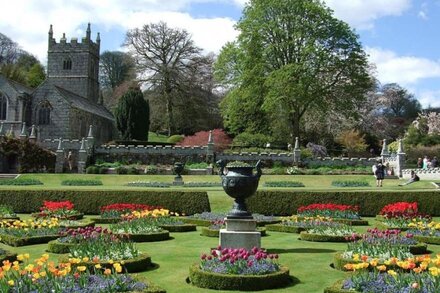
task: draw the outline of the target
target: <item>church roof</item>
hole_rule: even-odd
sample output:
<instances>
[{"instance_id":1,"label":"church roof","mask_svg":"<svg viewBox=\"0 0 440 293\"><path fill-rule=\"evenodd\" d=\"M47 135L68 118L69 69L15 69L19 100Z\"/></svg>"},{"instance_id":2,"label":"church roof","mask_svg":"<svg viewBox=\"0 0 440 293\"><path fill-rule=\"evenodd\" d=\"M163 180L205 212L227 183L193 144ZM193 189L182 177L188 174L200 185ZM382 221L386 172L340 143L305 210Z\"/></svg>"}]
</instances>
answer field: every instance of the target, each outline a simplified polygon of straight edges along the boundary
<instances>
[{"instance_id":1,"label":"church roof","mask_svg":"<svg viewBox=\"0 0 440 293\"><path fill-rule=\"evenodd\" d=\"M58 91L67 101L71 103L71 106L84 111L94 114L113 121L114 119L113 115L102 105L96 104L81 96L75 94L63 88L56 86L54 86Z\"/></svg>"},{"instance_id":2,"label":"church roof","mask_svg":"<svg viewBox=\"0 0 440 293\"><path fill-rule=\"evenodd\" d=\"M4 76L5 75L0 74L0 78L2 79L12 87L17 93L21 93L23 92L27 94L31 95L34 90L34 89L31 88L19 83L9 79Z\"/></svg>"}]
</instances>

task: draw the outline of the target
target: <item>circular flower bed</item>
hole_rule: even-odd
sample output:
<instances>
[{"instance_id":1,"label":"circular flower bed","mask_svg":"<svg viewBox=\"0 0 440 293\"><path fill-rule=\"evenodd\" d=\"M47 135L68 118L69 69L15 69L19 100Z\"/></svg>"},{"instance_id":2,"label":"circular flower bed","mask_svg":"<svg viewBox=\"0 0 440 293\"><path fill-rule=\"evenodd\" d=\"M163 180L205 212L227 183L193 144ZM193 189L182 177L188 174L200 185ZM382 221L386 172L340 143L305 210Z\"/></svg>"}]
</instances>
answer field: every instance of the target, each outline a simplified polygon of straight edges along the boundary
<instances>
[{"instance_id":1,"label":"circular flower bed","mask_svg":"<svg viewBox=\"0 0 440 293\"><path fill-rule=\"evenodd\" d=\"M54 218L49 220L43 219L20 221L19 220L11 222L9 221L4 221L0 222L0 238L2 242L11 246L20 246L33 244L46 243L51 240L58 238L58 235L62 228L59 226L58 219Z\"/></svg>"},{"instance_id":2,"label":"circular flower bed","mask_svg":"<svg viewBox=\"0 0 440 293\"><path fill-rule=\"evenodd\" d=\"M209 255L203 254L201 257L201 263L190 266L190 274L189 278L192 284L198 287L221 290L257 291L261 290L279 288L288 285L291 281L288 268L281 266L277 263L278 255L272 254L267 254L263 249L254 248L249 251L243 248L239 249L231 249L218 247L217 249L213 249Z\"/></svg>"},{"instance_id":3,"label":"circular flower bed","mask_svg":"<svg viewBox=\"0 0 440 293\"><path fill-rule=\"evenodd\" d=\"M162 208L158 206L153 206L141 204L122 203L118 203L104 206L100 207L100 217L92 218L96 223L103 224L107 224L116 223L122 220L122 216L128 214L132 213L134 211L151 210L158 209Z\"/></svg>"},{"instance_id":4,"label":"circular flower bed","mask_svg":"<svg viewBox=\"0 0 440 293\"><path fill-rule=\"evenodd\" d=\"M378 227L388 229L399 229L403 231L407 230L414 226L418 224L423 225L427 224L431 221L432 217L430 215L426 215L418 213L418 207L417 202L410 203L406 202L398 202L384 206L376 219L379 221L377 225Z\"/></svg>"},{"instance_id":5,"label":"circular flower bed","mask_svg":"<svg viewBox=\"0 0 440 293\"><path fill-rule=\"evenodd\" d=\"M353 225L354 223L361 224L365 224L365 221L361 221L359 214L359 207L357 206L345 205L329 203L317 203L304 206L298 207L297 214L298 217L316 217L318 216L331 218L335 220L343 221L344 220L346 224L350 224Z\"/></svg>"},{"instance_id":6,"label":"circular flower bed","mask_svg":"<svg viewBox=\"0 0 440 293\"><path fill-rule=\"evenodd\" d=\"M417 222L413 222L408 225L409 229L407 230L407 234L412 235L417 241L429 244L433 244L440 245L440 222L431 221L428 223L421 221Z\"/></svg>"},{"instance_id":7,"label":"circular flower bed","mask_svg":"<svg viewBox=\"0 0 440 293\"><path fill-rule=\"evenodd\" d=\"M352 237L357 237L355 231L349 226L341 223L330 221L321 221L313 221L314 226L300 233L300 239L305 241L326 242L344 242L351 241Z\"/></svg>"},{"instance_id":8,"label":"circular flower bed","mask_svg":"<svg viewBox=\"0 0 440 293\"><path fill-rule=\"evenodd\" d=\"M20 220L20 219L13 210L13 209L11 206L7 205L0 205L0 221L5 221L3 220L10 221Z\"/></svg>"},{"instance_id":9,"label":"circular flower bed","mask_svg":"<svg viewBox=\"0 0 440 293\"><path fill-rule=\"evenodd\" d=\"M318 225L322 222L328 222L333 220L331 218L319 216L313 217L305 217L291 216L289 217L285 217L281 218L281 223L277 224L267 225L266 228L270 231L282 232L293 233L299 233L308 229L310 229Z\"/></svg>"}]
</instances>

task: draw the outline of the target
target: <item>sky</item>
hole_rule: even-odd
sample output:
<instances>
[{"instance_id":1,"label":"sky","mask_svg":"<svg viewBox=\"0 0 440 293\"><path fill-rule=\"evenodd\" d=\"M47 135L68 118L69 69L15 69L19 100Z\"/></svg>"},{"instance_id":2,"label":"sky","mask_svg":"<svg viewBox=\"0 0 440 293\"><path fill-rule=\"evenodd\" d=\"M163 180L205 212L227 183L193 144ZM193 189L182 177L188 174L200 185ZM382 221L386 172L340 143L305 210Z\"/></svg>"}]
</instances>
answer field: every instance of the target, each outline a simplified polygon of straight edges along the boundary
<instances>
[{"instance_id":1,"label":"sky","mask_svg":"<svg viewBox=\"0 0 440 293\"><path fill-rule=\"evenodd\" d=\"M25 50L36 55L44 65L47 59L47 34L51 23L53 26L54 36L58 42L64 32L68 39L74 37L80 40L85 34L87 23L91 22L92 38L96 38L96 33L101 32L101 52L108 50L121 50L127 30L141 27L145 24L164 21L171 27L183 28L190 32L196 45L204 49L206 53L211 52L218 53L226 42L234 40L238 34L233 25L239 20L243 8L247 0L15 0L0 0L0 10L2 14L0 21L0 32L6 35L19 44ZM370 62L375 64L377 78L382 84L397 83L404 87L418 99L423 107L440 107L440 0L324 0L333 11L336 17L346 22L356 31L363 46L369 57Z\"/></svg>"}]
</instances>

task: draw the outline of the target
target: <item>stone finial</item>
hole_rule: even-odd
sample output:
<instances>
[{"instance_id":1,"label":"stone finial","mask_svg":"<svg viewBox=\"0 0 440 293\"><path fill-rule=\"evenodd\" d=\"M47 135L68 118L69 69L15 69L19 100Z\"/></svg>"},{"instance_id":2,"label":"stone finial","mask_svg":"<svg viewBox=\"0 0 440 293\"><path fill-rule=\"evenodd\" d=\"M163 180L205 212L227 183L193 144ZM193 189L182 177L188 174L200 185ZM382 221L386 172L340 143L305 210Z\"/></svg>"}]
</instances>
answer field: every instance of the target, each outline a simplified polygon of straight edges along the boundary
<instances>
[{"instance_id":1,"label":"stone finial","mask_svg":"<svg viewBox=\"0 0 440 293\"><path fill-rule=\"evenodd\" d=\"M297 137L295 137L295 142L294 149L299 149L299 138Z\"/></svg>"},{"instance_id":2,"label":"stone finial","mask_svg":"<svg viewBox=\"0 0 440 293\"><path fill-rule=\"evenodd\" d=\"M89 131L87 137L88 138L93 138L93 127L91 124L89 127Z\"/></svg>"},{"instance_id":3,"label":"stone finial","mask_svg":"<svg viewBox=\"0 0 440 293\"><path fill-rule=\"evenodd\" d=\"M49 38L52 38L53 36L53 28L52 24L50 24L50 28L48 34L49 34Z\"/></svg>"},{"instance_id":4,"label":"stone finial","mask_svg":"<svg viewBox=\"0 0 440 293\"><path fill-rule=\"evenodd\" d=\"M387 139L383 139L383 144L381 154L381 156L386 155L388 155L389 154L388 147L386 140Z\"/></svg>"},{"instance_id":5,"label":"stone finial","mask_svg":"<svg viewBox=\"0 0 440 293\"><path fill-rule=\"evenodd\" d=\"M85 148L85 138L83 137L81 141L80 151L79 149L80 152L85 152L86 151Z\"/></svg>"},{"instance_id":6,"label":"stone finial","mask_svg":"<svg viewBox=\"0 0 440 293\"><path fill-rule=\"evenodd\" d=\"M35 125L32 125L31 132L29 138L32 139L36 139L36 134Z\"/></svg>"},{"instance_id":7,"label":"stone finial","mask_svg":"<svg viewBox=\"0 0 440 293\"><path fill-rule=\"evenodd\" d=\"M63 150L62 149L62 138L59 138L59 143L58 144L57 151Z\"/></svg>"},{"instance_id":8,"label":"stone finial","mask_svg":"<svg viewBox=\"0 0 440 293\"><path fill-rule=\"evenodd\" d=\"M99 44L101 40L100 38L100 34L98 31L97 35L96 42Z\"/></svg>"},{"instance_id":9,"label":"stone finial","mask_svg":"<svg viewBox=\"0 0 440 293\"><path fill-rule=\"evenodd\" d=\"M26 125L24 121L22 124L22 127L20 135L21 138L27 137L27 134Z\"/></svg>"},{"instance_id":10,"label":"stone finial","mask_svg":"<svg viewBox=\"0 0 440 293\"><path fill-rule=\"evenodd\" d=\"M208 144L212 144L213 142L213 137L212 130L209 131Z\"/></svg>"},{"instance_id":11,"label":"stone finial","mask_svg":"<svg viewBox=\"0 0 440 293\"><path fill-rule=\"evenodd\" d=\"M91 32L90 23L88 23L86 31L86 36L87 40L90 40L91 34Z\"/></svg>"}]
</instances>

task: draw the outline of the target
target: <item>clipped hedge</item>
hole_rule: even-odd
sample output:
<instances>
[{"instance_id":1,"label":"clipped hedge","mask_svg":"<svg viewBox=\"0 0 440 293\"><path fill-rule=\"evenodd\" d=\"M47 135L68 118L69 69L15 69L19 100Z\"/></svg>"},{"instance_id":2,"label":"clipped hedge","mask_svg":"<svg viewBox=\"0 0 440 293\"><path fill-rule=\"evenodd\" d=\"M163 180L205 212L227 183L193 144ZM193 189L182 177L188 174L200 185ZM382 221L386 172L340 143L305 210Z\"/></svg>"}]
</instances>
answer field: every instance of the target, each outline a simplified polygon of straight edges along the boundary
<instances>
[{"instance_id":1,"label":"clipped hedge","mask_svg":"<svg viewBox=\"0 0 440 293\"><path fill-rule=\"evenodd\" d=\"M161 228L170 232L187 232L196 231L197 229L197 225L193 224L183 224L181 225L160 225Z\"/></svg>"},{"instance_id":2,"label":"clipped hedge","mask_svg":"<svg viewBox=\"0 0 440 293\"><path fill-rule=\"evenodd\" d=\"M346 238L348 237L346 236L324 235L320 234L316 234L310 233L306 231L304 231L300 233L300 239L302 240L316 242L350 242L351 240Z\"/></svg>"},{"instance_id":3,"label":"clipped hedge","mask_svg":"<svg viewBox=\"0 0 440 293\"><path fill-rule=\"evenodd\" d=\"M48 247L47 252L55 253L56 254L60 254L69 253L71 247L78 245L77 243L63 243L58 241L58 239L47 242L49 243L48 244Z\"/></svg>"},{"instance_id":4,"label":"clipped hedge","mask_svg":"<svg viewBox=\"0 0 440 293\"><path fill-rule=\"evenodd\" d=\"M280 224L273 224L269 225L266 225L266 229L269 231L281 232L290 233L299 233L306 230L305 228L297 226L291 226Z\"/></svg>"},{"instance_id":5,"label":"clipped hedge","mask_svg":"<svg viewBox=\"0 0 440 293\"><path fill-rule=\"evenodd\" d=\"M58 235L34 236L32 237L19 237L6 234L0 234L0 236L1 242L14 247L36 244L38 244L47 243L52 240L56 239L60 236Z\"/></svg>"},{"instance_id":6,"label":"clipped hedge","mask_svg":"<svg viewBox=\"0 0 440 293\"><path fill-rule=\"evenodd\" d=\"M161 206L177 213L189 215L211 210L207 193L202 191L159 191L123 190L119 191L113 190L19 190L0 190L0 204L6 204L12 206L15 212L20 213L30 213L35 212L36 207L42 206L44 201L62 201L69 200L75 205L75 209L87 214L99 214L101 206L121 202L152 205L153 206Z\"/></svg>"},{"instance_id":7,"label":"clipped hedge","mask_svg":"<svg viewBox=\"0 0 440 293\"><path fill-rule=\"evenodd\" d=\"M429 244L440 245L440 237L426 236L424 236L414 235L414 237L417 241Z\"/></svg>"},{"instance_id":8,"label":"clipped hedge","mask_svg":"<svg viewBox=\"0 0 440 293\"><path fill-rule=\"evenodd\" d=\"M4 179L0 180L0 185L13 185L20 186L39 185L44 185L42 184L44 183L37 179L25 179L20 178L16 179Z\"/></svg>"},{"instance_id":9,"label":"clipped hedge","mask_svg":"<svg viewBox=\"0 0 440 293\"><path fill-rule=\"evenodd\" d=\"M418 202L419 212L424 214L428 214L434 216L440 216L440 193L437 191L395 191L391 192L383 191L298 191L273 190L258 190L255 195L247 199L248 210L254 213L269 215L289 216L296 214L298 207L316 203L330 203L352 205L357 205L361 208L359 212L361 216L376 216L385 205L392 203L404 201L409 202Z\"/></svg>"},{"instance_id":10,"label":"clipped hedge","mask_svg":"<svg viewBox=\"0 0 440 293\"><path fill-rule=\"evenodd\" d=\"M123 264L120 260L114 260L114 262L121 262L121 266L122 266L124 271L131 273L145 271L149 269L153 266L151 261L151 257L147 254L141 253L137 258L123 260ZM92 261L82 262L71 264L75 267L82 266L86 266L90 269L93 270L96 263ZM104 268L113 268L113 261L112 263L105 261L103 261L98 263ZM63 256L59 258L59 262L69 262L69 256Z\"/></svg>"},{"instance_id":11,"label":"clipped hedge","mask_svg":"<svg viewBox=\"0 0 440 293\"><path fill-rule=\"evenodd\" d=\"M163 231L145 234L118 234L124 236L128 236L129 240L135 242L151 242L162 241L170 239L169 231L165 230L163 230Z\"/></svg>"},{"instance_id":12,"label":"clipped hedge","mask_svg":"<svg viewBox=\"0 0 440 293\"><path fill-rule=\"evenodd\" d=\"M278 288L288 286L292 281L291 277L289 275L289 269L286 267L281 267L279 272L262 275L236 275L220 274L201 271L198 264L195 264L190 267L190 273L189 278L191 283L196 287L222 290L258 291Z\"/></svg>"}]
</instances>

